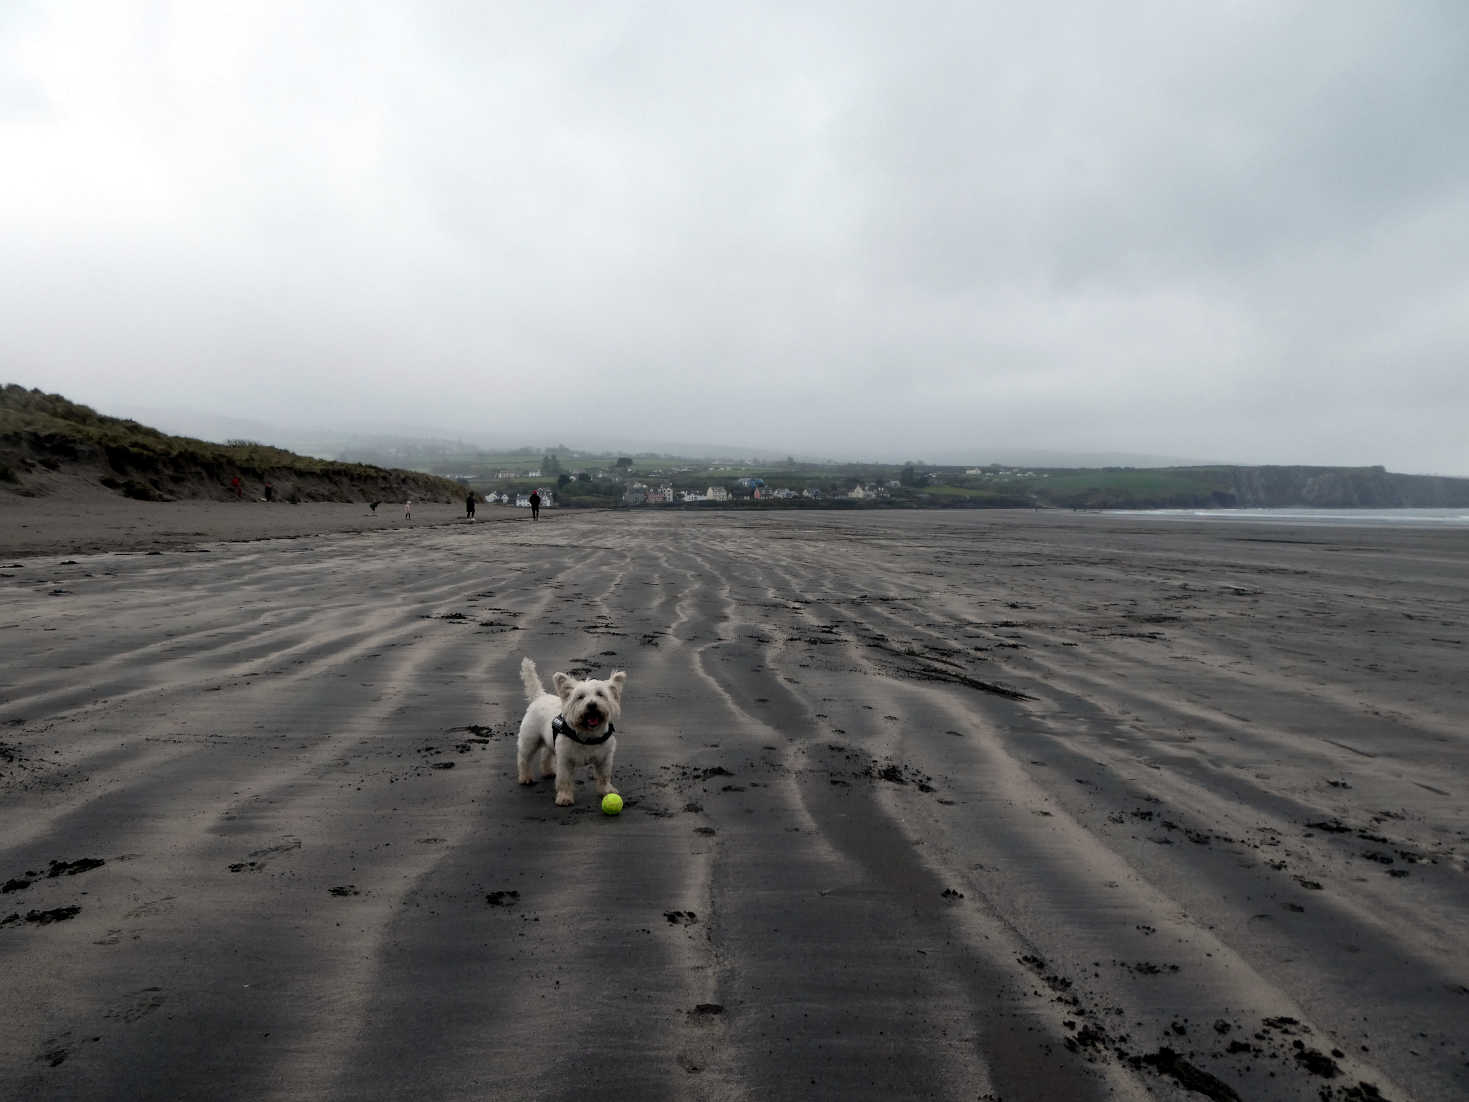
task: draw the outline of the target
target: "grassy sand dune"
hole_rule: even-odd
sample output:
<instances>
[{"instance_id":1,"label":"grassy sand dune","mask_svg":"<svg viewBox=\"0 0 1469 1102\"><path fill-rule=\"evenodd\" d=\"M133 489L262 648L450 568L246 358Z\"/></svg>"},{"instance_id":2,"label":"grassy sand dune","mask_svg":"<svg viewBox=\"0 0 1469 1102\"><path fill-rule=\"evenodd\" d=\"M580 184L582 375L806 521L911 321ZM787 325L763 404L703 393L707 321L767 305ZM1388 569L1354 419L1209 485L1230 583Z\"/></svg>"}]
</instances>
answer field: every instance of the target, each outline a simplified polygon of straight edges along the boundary
<instances>
[{"instance_id":1,"label":"grassy sand dune","mask_svg":"<svg viewBox=\"0 0 1469 1102\"><path fill-rule=\"evenodd\" d=\"M130 420L110 417L56 395L9 384L0 389L0 493L93 500L113 495L146 501L259 499L269 484L276 499L285 502L404 500L410 498L447 503L463 496L463 489L450 479L420 473L318 459L251 442L215 443L169 435Z\"/></svg>"}]
</instances>

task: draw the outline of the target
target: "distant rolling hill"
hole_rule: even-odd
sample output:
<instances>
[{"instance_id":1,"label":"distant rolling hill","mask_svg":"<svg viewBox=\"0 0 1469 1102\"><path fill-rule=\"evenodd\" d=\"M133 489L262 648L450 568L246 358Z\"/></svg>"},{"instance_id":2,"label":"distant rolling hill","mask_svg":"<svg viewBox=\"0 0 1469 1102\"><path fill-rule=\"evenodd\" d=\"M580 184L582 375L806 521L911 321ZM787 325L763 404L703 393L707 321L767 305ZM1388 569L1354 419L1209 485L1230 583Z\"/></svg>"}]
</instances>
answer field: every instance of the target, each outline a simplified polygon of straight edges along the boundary
<instances>
[{"instance_id":1,"label":"distant rolling hill","mask_svg":"<svg viewBox=\"0 0 1469 1102\"><path fill-rule=\"evenodd\" d=\"M1469 507L1469 479L1392 473L1381 467L1257 466L1202 466L1158 469L1116 469L1052 472L1042 481L1030 485L1038 501L1054 506L1097 508L1424 508Z\"/></svg>"}]
</instances>

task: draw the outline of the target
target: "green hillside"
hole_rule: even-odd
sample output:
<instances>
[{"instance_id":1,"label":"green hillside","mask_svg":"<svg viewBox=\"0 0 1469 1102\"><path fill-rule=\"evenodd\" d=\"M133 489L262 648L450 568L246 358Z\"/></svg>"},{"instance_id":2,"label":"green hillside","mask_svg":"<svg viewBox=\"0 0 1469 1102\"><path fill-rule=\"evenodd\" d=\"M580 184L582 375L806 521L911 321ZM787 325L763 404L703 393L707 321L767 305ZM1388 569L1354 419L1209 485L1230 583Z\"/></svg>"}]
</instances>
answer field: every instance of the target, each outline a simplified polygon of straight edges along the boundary
<instances>
[{"instance_id":1,"label":"green hillside","mask_svg":"<svg viewBox=\"0 0 1469 1102\"><path fill-rule=\"evenodd\" d=\"M57 395L8 383L0 392L0 489L28 496L40 496L70 487L92 486L141 500L228 499L235 497L234 480L238 478L243 496L260 497L268 483L282 501L359 501L415 499L446 502L461 499L464 489L453 480L425 473L319 459L252 442L214 443L166 434L134 421L111 417Z\"/></svg>"}]
</instances>

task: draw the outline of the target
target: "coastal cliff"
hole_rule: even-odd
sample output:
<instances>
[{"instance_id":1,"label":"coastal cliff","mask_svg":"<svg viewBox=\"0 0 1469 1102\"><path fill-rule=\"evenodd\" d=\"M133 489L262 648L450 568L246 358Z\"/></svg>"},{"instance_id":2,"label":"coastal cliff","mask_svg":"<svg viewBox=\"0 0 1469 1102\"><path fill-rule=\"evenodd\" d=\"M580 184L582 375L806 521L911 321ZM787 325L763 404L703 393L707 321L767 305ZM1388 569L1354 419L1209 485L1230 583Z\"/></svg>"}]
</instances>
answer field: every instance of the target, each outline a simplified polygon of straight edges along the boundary
<instances>
[{"instance_id":1,"label":"coastal cliff","mask_svg":"<svg viewBox=\"0 0 1469 1102\"><path fill-rule=\"evenodd\" d=\"M1288 466L1229 467L1231 499L1218 504L1242 507L1285 507L1300 506L1336 508L1469 507L1469 479L1391 473L1379 466L1360 468Z\"/></svg>"},{"instance_id":2,"label":"coastal cliff","mask_svg":"<svg viewBox=\"0 0 1469 1102\"><path fill-rule=\"evenodd\" d=\"M1214 508L1469 508L1469 478L1398 474L1379 466L1357 467L1293 466L1230 466L1220 465L1161 468L1119 468L1034 472L1027 471L1004 482L992 478L982 485L991 495L1002 489L1027 495L1031 503L1042 507L1095 509ZM976 501L952 501L944 504L980 504Z\"/></svg>"}]
</instances>

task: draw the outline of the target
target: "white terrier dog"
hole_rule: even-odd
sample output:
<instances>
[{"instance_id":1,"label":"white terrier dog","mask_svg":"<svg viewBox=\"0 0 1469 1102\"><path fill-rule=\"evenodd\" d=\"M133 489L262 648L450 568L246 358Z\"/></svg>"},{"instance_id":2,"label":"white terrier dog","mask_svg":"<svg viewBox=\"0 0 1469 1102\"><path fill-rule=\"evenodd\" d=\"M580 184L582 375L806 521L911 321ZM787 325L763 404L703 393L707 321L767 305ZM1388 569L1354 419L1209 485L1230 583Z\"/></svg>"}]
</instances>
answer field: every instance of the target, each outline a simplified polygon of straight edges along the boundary
<instances>
[{"instance_id":1,"label":"white terrier dog","mask_svg":"<svg viewBox=\"0 0 1469 1102\"><path fill-rule=\"evenodd\" d=\"M577 680L559 671L553 675L556 694L546 693L533 660L524 657L520 671L529 706L520 726L517 744L517 764L519 784L534 784L533 765L538 761L542 776L555 776L556 805L567 806L574 804L575 769L591 764L599 795L616 792L611 781L616 742L613 722L620 717L620 702L626 674L618 670L607 680Z\"/></svg>"}]
</instances>

